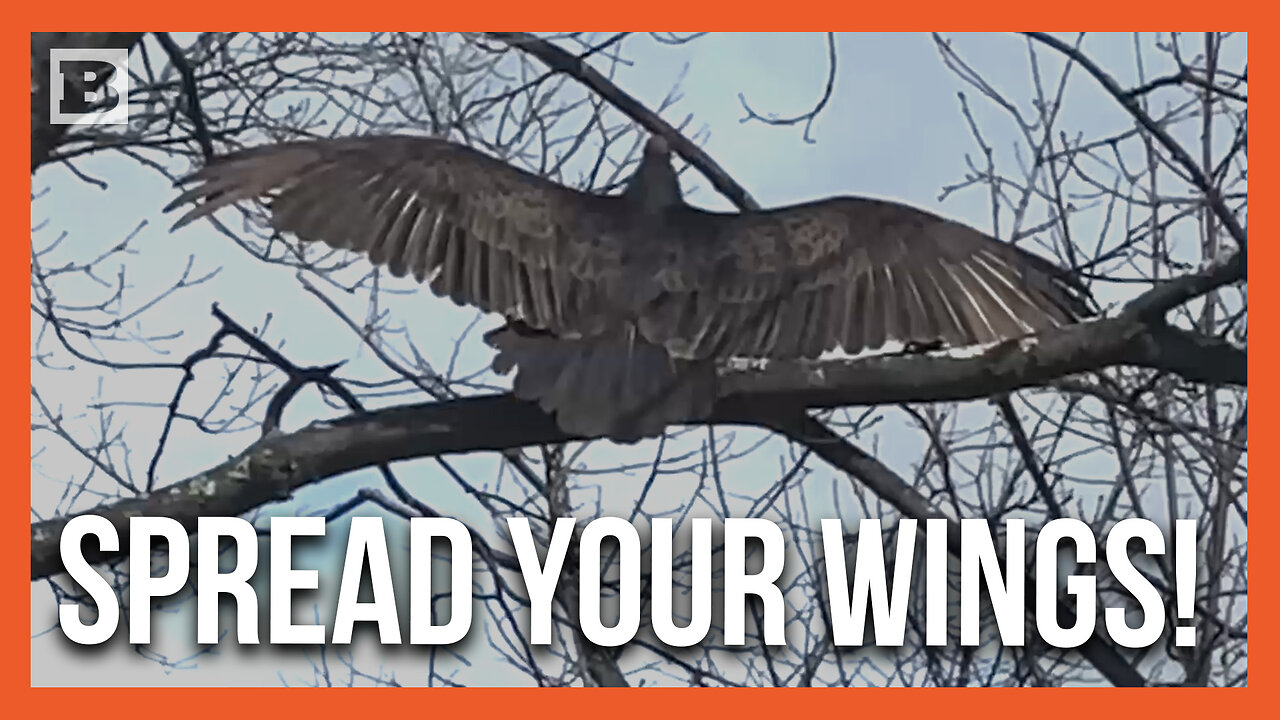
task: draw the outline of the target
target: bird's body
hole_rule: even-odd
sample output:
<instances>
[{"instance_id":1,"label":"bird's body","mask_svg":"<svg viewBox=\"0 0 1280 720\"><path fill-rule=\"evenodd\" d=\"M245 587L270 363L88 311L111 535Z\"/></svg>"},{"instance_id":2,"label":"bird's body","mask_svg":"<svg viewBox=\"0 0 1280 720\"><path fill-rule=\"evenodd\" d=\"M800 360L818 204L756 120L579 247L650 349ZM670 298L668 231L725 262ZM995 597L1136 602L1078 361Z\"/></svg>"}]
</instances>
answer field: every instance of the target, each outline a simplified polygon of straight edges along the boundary
<instances>
[{"instance_id":1,"label":"bird's body","mask_svg":"<svg viewBox=\"0 0 1280 720\"><path fill-rule=\"evenodd\" d=\"M242 151L220 159L193 176L201 182L169 206L202 199L178 225L243 199L271 197L272 226L310 240L363 253L396 276L411 275L444 297L506 316L508 323L485 337L498 351L493 367L502 374L516 368L514 392L553 411L566 432L630 440L660 433L668 423L704 417L716 399L715 366L721 359L813 359L834 351L851 354L892 344L959 347L994 342L1068 323L1089 314L1086 292L1070 273L1033 254L922 210L883 200L840 197L769 210L735 213L710 212L684 204L665 140L651 137L636 171L620 195L606 196L576 191L444 139L382 136L287 143Z\"/></svg>"}]
</instances>

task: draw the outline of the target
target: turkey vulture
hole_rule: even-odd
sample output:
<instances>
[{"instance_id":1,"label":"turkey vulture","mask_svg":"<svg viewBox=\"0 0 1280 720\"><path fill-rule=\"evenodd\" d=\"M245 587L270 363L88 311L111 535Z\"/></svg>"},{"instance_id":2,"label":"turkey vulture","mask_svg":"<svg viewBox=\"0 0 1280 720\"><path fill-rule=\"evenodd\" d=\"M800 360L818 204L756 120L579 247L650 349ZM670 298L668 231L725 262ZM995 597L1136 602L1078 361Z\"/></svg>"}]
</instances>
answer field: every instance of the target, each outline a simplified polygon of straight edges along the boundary
<instances>
[{"instance_id":1,"label":"turkey vulture","mask_svg":"<svg viewBox=\"0 0 1280 720\"><path fill-rule=\"evenodd\" d=\"M219 158L182 182L199 181L165 209L196 201L174 228L241 200L269 198L272 226L307 240L362 253L398 277L411 274L441 296L505 316L509 322L484 337L498 351L492 365L499 374L515 369L514 393L554 413L565 432L630 441L661 433L666 424L707 416L716 398L717 359L800 359L894 347L957 347L991 343L1072 322L1091 314L1088 293L1073 274L1034 254L932 213L881 199L837 197L767 210L732 213L706 211L684 204L666 140L656 135L647 141L638 167L617 196L586 193L532 174L471 148L437 138L391 135L289 142L243 150Z\"/></svg>"}]
</instances>

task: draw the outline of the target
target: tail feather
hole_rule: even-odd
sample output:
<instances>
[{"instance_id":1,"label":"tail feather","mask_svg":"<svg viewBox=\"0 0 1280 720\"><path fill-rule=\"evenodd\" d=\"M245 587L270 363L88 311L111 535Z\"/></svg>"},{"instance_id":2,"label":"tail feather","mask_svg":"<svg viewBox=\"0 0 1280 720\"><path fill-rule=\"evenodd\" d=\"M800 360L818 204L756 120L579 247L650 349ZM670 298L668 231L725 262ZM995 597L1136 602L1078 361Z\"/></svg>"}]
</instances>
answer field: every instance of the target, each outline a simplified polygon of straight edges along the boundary
<instances>
[{"instance_id":1,"label":"tail feather","mask_svg":"<svg viewBox=\"0 0 1280 720\"><path fill-rule=\"evenodd\" d=\"M485 334L485 341L498 351L492 366L500 375L516 370L512 392L522 399L538 402L543 409L556 415L558 425L568 433L586 436L606 436L625 443L660 435L667 425L709 415L716 398L716 378L713 362L673 359L664 349L624 331L582 338L560 338L515 322Z\"/></svg>"}]
</instances>

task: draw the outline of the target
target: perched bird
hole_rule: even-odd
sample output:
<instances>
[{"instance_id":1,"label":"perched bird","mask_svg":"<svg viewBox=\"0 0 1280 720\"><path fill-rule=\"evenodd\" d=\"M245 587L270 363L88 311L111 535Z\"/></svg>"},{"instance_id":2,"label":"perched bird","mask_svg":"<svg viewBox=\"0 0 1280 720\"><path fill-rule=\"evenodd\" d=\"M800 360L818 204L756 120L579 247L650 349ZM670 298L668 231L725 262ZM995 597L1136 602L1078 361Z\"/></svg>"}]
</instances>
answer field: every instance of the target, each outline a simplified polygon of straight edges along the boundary
<instances>
[{"instance_id":1,"label":"perched bird","mask_svg":"<svg viewBox=\"0 0 1280 720\"><path fill-rule=\"evenodd\" d=\"M540 403L568 433L632 440L659 434L667 424L705 417L716 399L716 364L726 359L804 359L893 347L961 347L996 342L1067 324L1091 314L1088 293L1071 272L1035 255L959 223L896 202L842 196L760 211L725 213L698 209L684 203L667 141L657 135L648 139L639 164L619 195L599 195L572 189L453 142L435 138L391 135L289 142L244 150L218 158L186 180L198 182L165 209L195 202L174 228L242 200L268 199L273 227L302 239L362 253L397 277L412 275L439 295L507 317L507 325L486 334L499 374L515 370L514 393Z\"/></svg>"}]
</instances>

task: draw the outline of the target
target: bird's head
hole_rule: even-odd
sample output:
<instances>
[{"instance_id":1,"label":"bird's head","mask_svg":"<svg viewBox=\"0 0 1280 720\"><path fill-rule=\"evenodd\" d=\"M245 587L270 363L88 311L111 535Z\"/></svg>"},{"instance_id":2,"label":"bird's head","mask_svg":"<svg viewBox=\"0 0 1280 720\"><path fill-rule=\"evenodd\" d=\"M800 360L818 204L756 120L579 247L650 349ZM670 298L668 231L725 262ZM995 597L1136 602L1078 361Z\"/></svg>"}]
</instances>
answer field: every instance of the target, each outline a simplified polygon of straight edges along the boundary
<instances>
[{"instance_id":1,"label":"bird's head","mask_svg":"<svg viewBox=\"0 0 1280 720\"><path fill-rule=\"evenodd\" d=\"M638 166L628 181L623 193L624 197L633 202L645 213L657 213L671 207L683 204L678 178L671 162L669 142L663 136L653 135L646 141Z\"/></svg>"},{"instance_id":2,"label":"bird's head","mask_svg":"<svg viewBox=\"0 0 1280 720\"><path fill-rule=\"evenodd\" d=\"M651 157L656 159L667 160L671 151L670 145L666 138L660 135L652 135L647 140L644 147L644 153L646 157Z\"/></svg>"}]
</instances>

